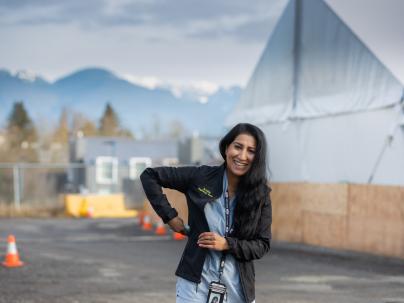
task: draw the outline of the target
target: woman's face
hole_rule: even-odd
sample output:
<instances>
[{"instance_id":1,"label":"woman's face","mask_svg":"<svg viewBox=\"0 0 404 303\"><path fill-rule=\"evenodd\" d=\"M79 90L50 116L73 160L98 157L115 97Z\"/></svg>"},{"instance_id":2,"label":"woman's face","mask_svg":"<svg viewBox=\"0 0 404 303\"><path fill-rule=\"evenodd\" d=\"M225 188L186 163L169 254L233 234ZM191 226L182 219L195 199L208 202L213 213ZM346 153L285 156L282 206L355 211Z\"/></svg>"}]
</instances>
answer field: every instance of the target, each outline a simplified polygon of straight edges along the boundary
<instances>
[{"instance_id":1,"label":"woman's face","mask_svg":"<svg viewBox=\"0 0 404 303\"><path fill-rule=\"evenodd\" d=\"M234 140L226 149L226 158L227 168L228 172L238 177L240 177L247 173L251 166L253 162L255 156L256 146L256 141L254 137L248 134L239 134Z\"/></svg>"}]
</instances>

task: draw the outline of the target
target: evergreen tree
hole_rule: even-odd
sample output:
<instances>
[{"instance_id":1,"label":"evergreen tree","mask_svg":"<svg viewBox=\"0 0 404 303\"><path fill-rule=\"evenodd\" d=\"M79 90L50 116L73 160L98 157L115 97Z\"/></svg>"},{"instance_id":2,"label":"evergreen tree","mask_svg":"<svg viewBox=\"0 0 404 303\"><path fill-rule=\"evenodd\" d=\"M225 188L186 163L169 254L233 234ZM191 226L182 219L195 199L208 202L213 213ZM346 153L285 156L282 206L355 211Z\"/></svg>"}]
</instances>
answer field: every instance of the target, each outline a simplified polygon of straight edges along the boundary
<instances>
[{"instance_id":1,"label":"evergreen tree","mask_svg":"<svg viewBox=\"0 0 404 303\"><path fill-rule=\"evenodd\" d=\"M38 139L37 132L33 123L26 110L22 101L18 101L14 103L13 108L10 114L8 119L7 132L7 143L10 154L9 160L13 161L37 161L37 154L36 149L38 146Z\"/></svg>"},{"instance_id":2,"label":"evergreen tree","mask_svg":"<svg viewBox=\"0 0 404 303\"><path fill-rule=\"evenodd\" d=\"M120 126L118 117L111 105L107 103L103 114L100 120L99 131L100 135L105 136L114 136L118 135Z\"/></svg>"},{"instance_id":3,"label":"evergreen tree","mask_svg":"<svg viewBox=\"0 0 404 303\"><path fill-rule=\"evenodd\" d=\"M126 129L121 128L120 122L118 116L112 107L109 103L107 103L103 114L100 120L99 130L99 134L102 136L114 136L133 137L130 131Z\"/></svg>"},{"instance_id":4,"label":"evergreen tree","mask_svg":"<svg viewBox=\"0 0 404 303\"><path fill-rule=\"evenodd\" d=\"M69 135L68 114L67 110L63 109L59 120L58 125L54 133L53 132L52 141L55 143L59 143L63 145L67 145L68 143Z\"/></svg>"}]
</instances>

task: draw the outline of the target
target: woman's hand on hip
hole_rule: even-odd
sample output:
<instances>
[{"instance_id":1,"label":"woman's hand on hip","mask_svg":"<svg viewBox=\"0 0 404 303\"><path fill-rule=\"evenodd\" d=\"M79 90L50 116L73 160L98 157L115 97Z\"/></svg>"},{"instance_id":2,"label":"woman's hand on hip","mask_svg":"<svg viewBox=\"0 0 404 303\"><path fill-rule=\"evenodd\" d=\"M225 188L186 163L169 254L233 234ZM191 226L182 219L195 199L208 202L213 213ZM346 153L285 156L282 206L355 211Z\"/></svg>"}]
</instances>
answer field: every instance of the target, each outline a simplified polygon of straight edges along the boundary
<instances>
[{"instance_id":1,"label":"woman's hand on hip","mask_svg":"<svg viewBox=\"0 0 404 303\"><path fill-rule=\"evenodd\" d=\"M177 216L168 222L168 224L173 231L176 232L184 234L185 230L185 227L184 222L181 218Z\"/></svg>"},{"instance_id":2,"label":"woman's hand on hip","mask_svg":"<svg viewBox=\"0 0 404 303\"><path fill-rule=\"evenodd\" d=\"M221 251L229 249L229 247L226 239L223 237L214 232L204 232L199 235L198 241L197 243L200 247Z\"/></svg>"}]
</instances>

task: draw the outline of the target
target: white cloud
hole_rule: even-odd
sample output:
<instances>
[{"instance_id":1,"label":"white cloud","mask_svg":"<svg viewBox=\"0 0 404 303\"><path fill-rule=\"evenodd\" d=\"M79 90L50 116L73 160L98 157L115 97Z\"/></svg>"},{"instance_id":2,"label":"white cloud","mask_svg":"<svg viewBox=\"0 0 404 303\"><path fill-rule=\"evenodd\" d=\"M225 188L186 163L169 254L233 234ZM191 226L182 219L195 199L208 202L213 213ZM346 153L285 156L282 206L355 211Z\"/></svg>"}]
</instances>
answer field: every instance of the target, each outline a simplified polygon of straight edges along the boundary
<instances>
[{"instance_id":1,"label":"white cloud","mask_svg":"<svg viewBox=\"0 0 404 303\"><path fill-rule=\"evenodd\" d=\"M34 82L38 77L36 73L35 75L35 72L28 70L18 70L20 71L12 72L12 75L18 77L18 78L29 82Z\"/></svg>"},{"instance_id":2,"label":"white cloud","mask_svg":"<svg viewBox=\"0 0 404 303\"><path fill-rule=\"evenodd\" d=\"M202 103L206 103L209 97L217 92L219 88L218 84L208 81L188 81L188 82L164 80L154 76L140 76L134 75L126 74L120 77L134 84L142 86L149 89L156 89L161 88L169 90L175 97L179 98L183 97L187 97L194 100L197 100Z\"/></svg>"},{"instance_id":3,"label":"white cloud","mask_svg":"<svg viewBox=\"0 0 404 303\"><path fill-rule=\"evenodd\" d=\"M152 76L136 76L128 74L126 74L122 76L122 78L134 84L139 85L145 87L149 89L154 89L159 87L163 87L163 81L156 77Z\"/></svg>"},{"instance_id":4,"label":"white cloud","mask_svg":"<svg viewBox=\"0 0 404 303\"><path fill-rule=\"evenodd\" d=\"M183 97L198 101L205 104L208 100L209 96L213 95L219 89L219 85L215 83L207 81L192 81L184 83L175 82L167 82L166 88L170 89L174 96L178 98Z\"/></svg>"},{"instance_id":5,"label":"white cloud","mask_svg":"<svg viewBox=\"0 0 404 303\"><path fill-rule=\"evenodd\" d=\"M196 92L203 93L208 94L206 95L211 95L217 92L218 88L219 88L217 84L207 81L192 81L188 87L192 90Z\"/></svg>"}]
</instances>

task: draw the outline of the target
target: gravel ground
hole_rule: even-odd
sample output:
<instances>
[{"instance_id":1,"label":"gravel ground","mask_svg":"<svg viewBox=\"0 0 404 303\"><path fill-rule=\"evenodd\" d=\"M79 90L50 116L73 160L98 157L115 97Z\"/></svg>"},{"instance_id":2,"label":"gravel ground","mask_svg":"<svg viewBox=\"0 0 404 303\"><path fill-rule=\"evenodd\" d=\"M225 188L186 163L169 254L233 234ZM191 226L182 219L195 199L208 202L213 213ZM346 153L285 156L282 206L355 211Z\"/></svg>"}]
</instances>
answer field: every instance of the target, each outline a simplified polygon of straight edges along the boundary
<instances>
[{"instance_id":1,"label":"gravel ground","mask_svg":"<svg viewBox=\"0 0 404 303\"><path fill-rule=\"evenodd\" d=\"M3 261L7 246L6 239L8 234L15 234L21 259L27 264L23 267L11 269L0 266L0 303L38 303L42 302L61 303L153 302L158 303L175 302L175 279L174 272L186 241L172 241L169 236L158 236L140 231L135 220L125 219L82 219L0 219L0 256ZM315 302L404 303L404 261L351 253L345 253L305 246L274 242L271 254L256 262L257 288L257 302L292 303Z\"/></svg>"}]
</instances>

